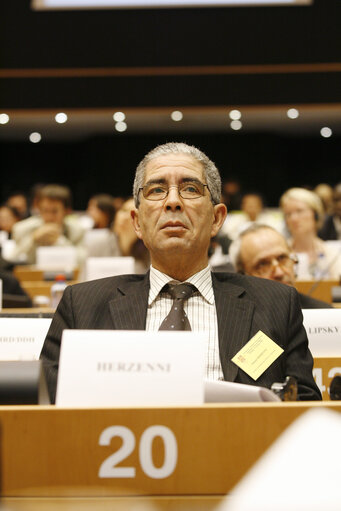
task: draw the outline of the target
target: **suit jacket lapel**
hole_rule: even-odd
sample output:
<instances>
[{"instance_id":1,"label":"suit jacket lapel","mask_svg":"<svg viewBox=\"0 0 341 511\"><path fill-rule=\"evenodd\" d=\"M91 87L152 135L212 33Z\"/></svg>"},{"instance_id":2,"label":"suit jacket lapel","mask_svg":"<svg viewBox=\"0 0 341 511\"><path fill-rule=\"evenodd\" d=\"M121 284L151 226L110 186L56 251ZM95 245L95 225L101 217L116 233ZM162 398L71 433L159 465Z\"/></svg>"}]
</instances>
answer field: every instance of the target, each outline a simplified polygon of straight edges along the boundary
<instances>
[{"instance_id":1,"label":"suit jacket lapel","mask_svg":"<svg viewBox=\"0 0 341 511\"><path fill-rule=\"evenodd\" d=\"M147 306L149 290L149 271L142 280L122 283L117 287L116 294L118 296L109 302L109 307L114 329L125 330L144 330L146 325Z\"/></svg>"},{"instance_id":2,"label":"suit jacket lapel","mask_svg":"<svg viewBox=\"0 0 341 511\"><path fill-rule=\"evenodd\" d=\"M254 310L254 303L246 298L244 288L230 283L221 275L220 278L212 273L212 278L216 304L218 327L220 357L225 380L232 381L236 379L238 368L231 360L234 356L250 338L251 323Z\"/></svg>"}]
</instances>

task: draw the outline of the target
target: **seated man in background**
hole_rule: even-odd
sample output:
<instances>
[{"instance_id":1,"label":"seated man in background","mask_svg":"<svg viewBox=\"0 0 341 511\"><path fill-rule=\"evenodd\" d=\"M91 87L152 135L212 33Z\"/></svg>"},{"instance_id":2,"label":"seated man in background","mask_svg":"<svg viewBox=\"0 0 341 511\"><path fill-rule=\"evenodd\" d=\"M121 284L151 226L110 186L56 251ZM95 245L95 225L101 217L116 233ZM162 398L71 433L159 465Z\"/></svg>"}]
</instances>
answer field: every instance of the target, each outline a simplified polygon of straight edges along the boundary
<instances>
[{"instance_id":1,"label":"seated man in background","mask_svg":"<svg viewBox=\"0 0 341 511\"><path fill-rule=\"evenodd\" d=\"M12 234L16 244L16 248L12 258L15 260L20 260L24 259L26 263L33 264L36 262L36 249L40 246L64 246L68 245L81 246L84 232L80 226L77 219L68 216L71 212L71 193L68 187L55 184L51 184L43 187L41 190L38 204L39 214L28 218L19 222L14 225Z\"/></svg>"},{"instance_id":2,"label":"seated man in background","mask_svg":"<svg viewBox=\"0 0 341 511\"><path fill-rule=\"evenodd\" d=\"M208 251L211 238L216 236L226 217L226 207L221 201L221 178L215 165L200 149L181 143L166 143L149 152L137 167L134 184L135 207L130 211L137 237L142 240L149 251L151 262L150 271L143 275L124 275L91 281L67 287L56 311L44 344L41 356L44 362L51 401L55 398L61 340L63 329L169 330L189 330L205 332L207 340L205 358L205 378L213 380L224 380L267 387L290 376L296 377L298 384L298 400L319 400L321 396L312 376L313 359L309 350L296 290L267 280L257 279L234 273L212 273L208 263ZM261 331L284 350L273 363L264 363L264 370L256 381L231 360L251 338Z\"/></svg>"},{"instance_id":3,"label":"seated man in background","mask_svg":"<svg viewBox=\"0 0 341 511\"><path fill-rule=\"evenodd\" d=\"M239 235L239 236L231 245L229 251L230 259L237 272L245 274L272 280L291 286L295 286L295 265L296 259L294 255L290 253L289 247L284 237L272 227L261 224L253 224ZM299 297L301 308L331 308L330 304L301 293L299 293Z\"/></svg>"}]
</instances>

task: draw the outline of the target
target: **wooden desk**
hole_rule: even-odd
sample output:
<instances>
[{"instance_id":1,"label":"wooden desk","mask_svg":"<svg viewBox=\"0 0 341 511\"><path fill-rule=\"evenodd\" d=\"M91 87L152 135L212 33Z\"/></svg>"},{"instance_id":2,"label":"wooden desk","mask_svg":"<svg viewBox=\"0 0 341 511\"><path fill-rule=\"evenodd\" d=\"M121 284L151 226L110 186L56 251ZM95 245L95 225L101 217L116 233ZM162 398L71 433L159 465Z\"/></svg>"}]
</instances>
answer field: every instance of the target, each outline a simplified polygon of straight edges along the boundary
<instances>
[{"instance_id":1,"label":"wooden desk","mask_svg":"<svg viewBox=\"0 0 341 511\"><path fill-rule=\"evenodd\" d=\"M20 282L29 281L42 281L46 280L45 277L45 273L50 273L40 269L35 265L18 265L14 268L13 272L16 277ZM79 270L80 269L76 268L71 271L72 275L72 280L77 280L79 276ZM63 273L62 271L58 271L58 273Z\"/></svg>"},{"instance_id":2,"label":"wooden desk","mask_svg":"<svg viewBox=\"0 0 341 511\"><path fill-rule=\"evenodd\" d=\"M0 407L1 455L1 497L78 497L104 498L129 496L174 497L198 496L218 497L227 493L280 434L300 415L311 408L326 408L341 412L341 402L271 403L207 405L201 407L113 409L63 409L50 406ZM113 436L113 426L120 426L119 436ZM155 427L164 437L163 442L155 431ZM126 452L121 451L122 444Z\"/></svg>"},{"instance_id":3,"label":"wooden desk","mask_svg":"<svg viewBox=\"0 0 341 511\"><path fill-rule=\"evenodd\" d=\"M56 282L52 281L40 281L24 281L20 283L22 287L32 299L36 296L42 295L49 297L51 296L51 286ZM67 281L67 284L73 284L77 283L77 281Z\"/></svg>"},{"instance_id":4,"label":"wooden desk","mask_svg":"<svg viewBox=\"0 0 341 511\"><path fill-rule=\"evenodd\" d=\"M334 286L339 286L340 284L338 280L322 280L317 285L316 281L296 281L295 286L298 291L305 294L309 294L314 298L324 301L328 303L332 303L332 295L331 288ZM311 289L314 290L310 293ZM312 288L316 285L316 288Z\"/></svg>"},{"instance_id":5,"label":"wooden desk","mask_svg":"<svg viewBox=\"0 0 341 511\"><path fill-rule=\"evenodd\" d=\"M209 496L193 497L151 497L147 496L139 497L129 497L91 497L85 498L65 497L51 498L45 497L11 498L2 498L1 501L5 511L216 511L218 505L222 502L222 497Z\"/></svg>"}]
</instances>

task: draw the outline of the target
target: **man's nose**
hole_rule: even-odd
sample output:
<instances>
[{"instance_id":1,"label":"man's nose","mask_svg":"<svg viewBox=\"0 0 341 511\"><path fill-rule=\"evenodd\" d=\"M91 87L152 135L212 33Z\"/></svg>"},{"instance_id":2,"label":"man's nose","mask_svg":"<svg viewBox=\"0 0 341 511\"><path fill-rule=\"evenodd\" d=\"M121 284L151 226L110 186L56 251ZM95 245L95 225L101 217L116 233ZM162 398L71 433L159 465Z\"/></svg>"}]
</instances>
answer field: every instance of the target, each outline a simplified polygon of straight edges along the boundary
<instances>
[{"instance_id":1,"label":"man's nose","mask_svg":"<svg viewBox=\"0 0 341 511\"><path fill-rule=\"evenodd\" d=\"M165 200L165 208L169 210L181 210L183 207L183 203L181 197L179 193L179 190L177 185L171 185L173 186L169 186L168 193L168 194Z\"/></svg>"},{"instance_id":2,"label":"man's nose","mask_svg":"<svg viewBox=\"0 0 341 511\"><path fill-rule=\"evenodd\" d=\"M271 274L273 279L279 280L282 279L285 273L283 270L283 269L279 263L278 263L277 259L273 259L272 262L272 272Z\"/></svg>"}]
</instances>

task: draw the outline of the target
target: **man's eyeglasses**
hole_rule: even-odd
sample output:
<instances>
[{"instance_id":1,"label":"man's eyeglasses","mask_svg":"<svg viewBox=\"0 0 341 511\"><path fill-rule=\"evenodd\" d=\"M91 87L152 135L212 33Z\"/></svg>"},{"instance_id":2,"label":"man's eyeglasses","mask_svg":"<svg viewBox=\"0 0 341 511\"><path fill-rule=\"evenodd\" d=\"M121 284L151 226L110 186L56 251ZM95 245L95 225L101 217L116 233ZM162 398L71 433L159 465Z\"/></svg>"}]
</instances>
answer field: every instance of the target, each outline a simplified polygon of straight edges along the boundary
<instances>
[{"instance_id":1,"label":"man's eyeglasses","mask_svg":"<svg viewBox=\"0 0 341 511\"><path fill-rule=\"evenodd\" d=\"M279 256L267 259L262 260L257 263L253 269L254 273L260 276L269 275L272 271L274 266L279 266L282 268L290 268L294 264L298 263L297 257L293 254L280 254Z\"/></svg>"},{"instance_id":2,"label":"man's eyeglasses","mask_svg":"<svg viewBox=\"0 0 341 511\"><path fill-rule=\"evenodd\" d=\"M142 190L143 196L148 200L156 201L163 200L168 196L170 188L174 187L178 189L178 192L181 198L186 199L197 199L205 195L205 187L209 188L207 184L204 184L199 181L186 181L178 185L174 185L168 186L168 184L162 183L151 183L139 188L139 191Z\"/></svg>"}]
</instances>

